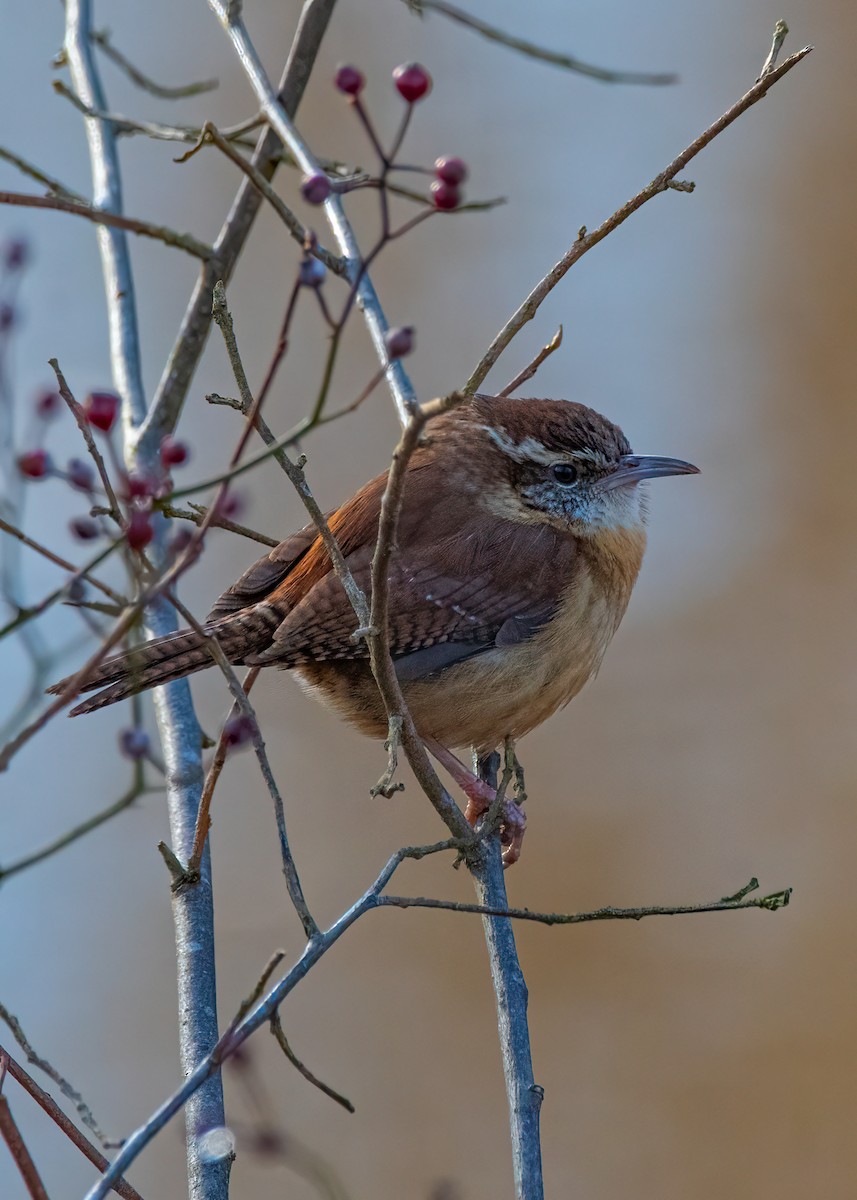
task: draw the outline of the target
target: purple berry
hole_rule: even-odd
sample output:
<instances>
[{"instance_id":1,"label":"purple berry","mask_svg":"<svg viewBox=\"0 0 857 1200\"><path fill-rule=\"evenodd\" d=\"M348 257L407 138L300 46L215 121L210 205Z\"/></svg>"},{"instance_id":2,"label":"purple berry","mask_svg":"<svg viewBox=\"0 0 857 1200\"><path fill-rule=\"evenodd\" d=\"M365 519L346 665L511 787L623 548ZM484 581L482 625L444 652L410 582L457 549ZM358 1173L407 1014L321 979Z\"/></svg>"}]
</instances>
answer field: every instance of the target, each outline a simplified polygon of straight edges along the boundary
<instances>
[{"instance_id":1,"label":"purple berry","mask_svg":"<svg viewBox=\"0 0 857 1200\"><path fill-rule=\"evenodd\" d=\"M26 265L29 258L29 244L25 239L17 238L9 241L6 245L4 251L4 264L6 269L11 272L20 270Z\"/></svg>"},{"instance_id":2,"label":"purple berry","mask_svg":"<svg viewBox=\"0 0 857 1200\"><path fill-rule=\"evenodd\" d=\"M223 727L222 734L225 744L231 749L238 749L247 745L256 734L257 728L255 721L247 714L239 713L227 719Z\"/></svg>"},{"instance_id":3,"label":"purple berry","mask_svg":"<svg viewBox=\"0 0 857 1200\"><path fill-rule=\"evenodd\" d=\"M102 391L95 391L88 395L83 406L85 413L90 424L102 432L109 433L115 422L119 407L119 398L114 392Z\"/></svg>"},{"instance_id":4,"label":"purple berry","mask_svg":"<svg viewBox=\"0 0 857 1200\"><path fill-rule=\"evenodd\" d=\"M72 486L81 491L92 492L94 488L94 473L89 464L79 458L73 458L68 461L67 470L68 479Z\"/></svg>"},{"instance_id":5,"label":"purple berry","mask_svg":"<svg viewBox=\"0 0 857 1200\"><path fill-rule=\"evenodd\" d=\"M162 439L160 451L161 461L165 468L183 465L189 459L189 449L186 443L167 435Z\"/></svg>"},{"instance_id":6,"label":"purple berry","mask_svg":"<svg viewBox=\"0 0 857 1200\"><path fill-rule=\"evenodd\" d=\"M362 72L352 65L344 64L338 67L334 79L335 86L341 92L350 96L355 97L362 91L365 85L365 78Z\"/></svg>"},{"instance_id":7,"label":"purple berry","mask_svg":"<svg viewBox=\"0 0 857 1200\"><path fill-rule=\"evenodd\" d=\"M320 286L324 281L326 274L326 269L323 263L318 259L312 256L308 256L301 261L299 272L299 281L301 285L316 288Z\"/></svg>"},{"instance_id":8,"label":"purple berry","mask_svg":"<svg viewBox=\"0 0 857 1200\"><path fill-rule=\"evenodd\" d=\"M96 522L88 517L82 516L74 518L70 521L69 527L73 536L84 541L96 539L100 534L100 529Z\"/></svg>"},{"instance_id":9,"label":"purple berry","mask_svg":"<svg viewBox=\"0 0 857 1200\"><path fill-rule=\"evenodd\" d=\"M194 536L193 529L188 525L180 525L171 536L168 543L170 552L176 558L185 551L192 541Z\"/></svg>"},{"instance_id":10,"label":"purple berry","mask_svg":"<svg viewBox=\"0 0 857 1200\"><path fill-rule=\"evenodd\" d=\"M11 304L3 303L0 306L0 332L7 332L16 324L17 316L15 309Z\"/></svg>"},{"instance_id":11,"label":"purple berry","mask_svg":"<svg viewBox=\"0 0 857 1200\"><path fill-rule=\"evenodd\" d=\"M332 188L328 178L322 171L305 176L301 185L301 194L306 201L313 205L320 205L330 196Z\"/></svg>"},{"instance_id":12,"label":"purple berry","mask_svg":"<svg viewBox=\"0 0 857 1200\"><path fill-rule=\"evenodd\" d=\"M62 407L62 400L57 390L45 389L37 397L35 403L35 409L38 416L45 420L49 420L58 415Z\"/></svg>"},{"instance_id":13,"label":"purple berry","mask_svg":"<svg viewBox=\"0 0 857 1200\"><path fill-rule=\"evenodd\" d=\"M155 493L157 486L156 482L151 476L138 472L130 472L126 478L125 489L125 497L130 500L149 500Z\"/></svg>"},{"instance_id":14,"label":"purple berry","mask_svg":"<svg viewBox=\"0 0 857 1200\"><path fill-rule=\"evenodd\" d=\"M229 490L224 495L216 507L216 517L234 521L242 515L246 507L246 503L244 495L240 492Z\"/></svg>"},{"instance_id":15,"label":"purple berry","mask_svg":"<svg viewBox=\"0 0 857 1200\"><path fill-rule=\"evenodd\" d=\"M21 474L30 479L36 479L43 478L49 471L52 465L50 457L44 449L38 448L20 454L17 459L17 465Z\"/></svg>"},{"instance_id":16,"label":"purple berry","mask_svg":"<svg viewBox=\"0 0 857 1200\"><path fill-rule=\"evenodd\" d=\"M468 175L468 168L464 161L457 157L441 157L436 160L434 168L437 178L447 184L458 185L465 181Z\"/></svg>"},{"instance_id":17,"label":"purple berry","mask_svg":"<svg viewBox=\"0 0 857 1200\"><path fill-rule=\"evenodd\" d=\"M393 72L394 83L400 94L407 103L412 104L420 100L430 91L432 84L431 77L425 68L419 64L413 62L400 65Z\"/></svg>"},{"instance_id":18,"label":"purple berry","mask_svg":"<svg viewBox=\"0 0 857 1200\"><path fill-rule=\"evenodd\" d=\"M138 761L147 755L150 745L150 738L144 729L135 726L123 729L119 734L119 739L120 750L123 755L133 761Z\"/></svg>"},{"instance_id":19,"label":"purple berry","mask_svg":"<svg viewBox=\"0 0 857 1200\"><path fill-rule=\"evenodd\" d=\"M436 179L431 185L432 198L436 208L442 211L451 211L458 207L461 201L461 194L459 188L440 179Z\"/></svg>"},{"instance_id":20,"label":"purple berry","mask_svg":"<svg viewBox=\"0 0 857 1200\"><path fill-rule=\"evenodd\" d=\"M130 515L126 531L126 539L132 550L140 551L152 541L154 531L149 513L136 508Z\"/></svg>"},{"instance_id":21,"label":"purple berry","mask_svg":"<svg viewBox=\"0 0 857 1200\"><path fill-rule=\"evenodd\" d=\"M386 333L384 339L388 356L391 360L400 358L408 355L413 351L415 339L415 329L411 326L390 328Z\"/></svg>"}]
</instances>

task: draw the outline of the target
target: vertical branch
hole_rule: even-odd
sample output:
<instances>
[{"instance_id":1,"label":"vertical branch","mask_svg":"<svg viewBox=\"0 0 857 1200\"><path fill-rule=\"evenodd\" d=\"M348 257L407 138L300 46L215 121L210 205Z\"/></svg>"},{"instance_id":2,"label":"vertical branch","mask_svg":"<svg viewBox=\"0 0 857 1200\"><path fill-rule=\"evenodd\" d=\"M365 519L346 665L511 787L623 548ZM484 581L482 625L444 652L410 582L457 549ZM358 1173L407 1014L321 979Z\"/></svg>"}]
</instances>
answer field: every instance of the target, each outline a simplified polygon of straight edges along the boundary
<instances>
[{"instance_id":1,"label":"vertical branch","mask_svg":"<svg viewBox=\"0 0 857 1200\"><path fill-rule=\"evenodd\" d=\"M518 957L511 918L486 915L482 917L497 1008L498 1030L509 1109L516 1200L543 1200L544 1192L542 1174L540 1135L540 1110L544 1091L534 1080L527 1015L528 992ZM479 905L495 910L508 910L499 832L495 832L484 838L480 854L469 864ZM500 755L493 753L478 761L478 775L496 788Z\"/></svg>"},{"instance_id":2,"label":"vertical branch","mask_svg":"<svg viewBox=\"0 0 857 1200\"><path fill-rule=\"evenodd\" d=\"M180 1055L183 1073L187 1076L218 1042L214 928L210 859L207 847L200 868L200 886L172 896L177 962ZM122 398L126 461L130 464L135 455L133 432L146 418L133 281L125 231L102 228L98 232L108 312L113 382ZM186 679L155 690L155 708L166 770L168 808L173 849L185 861L190 854L203 779L200 732ZM206 1130L225 1123L222 1083L218 1074L208 1078L186 1107L188 1180L190 1200L226 1200L231 1157L206 1160L199 1156L200 1137ZM90 0L66 0L66 51L75 89L88 106L102 111L107 107L92 53ZM86 117L95 204L117 213L122 209L121 181L113 128L97 118ZM160 637L176 629L172 607L160 596L145 612L149 635ZM159 469L160 436L142 440L136 457L143 470ZM163 565L166 522L160 519L151 555L157 567Z\"/></svg>"}]
</instances>

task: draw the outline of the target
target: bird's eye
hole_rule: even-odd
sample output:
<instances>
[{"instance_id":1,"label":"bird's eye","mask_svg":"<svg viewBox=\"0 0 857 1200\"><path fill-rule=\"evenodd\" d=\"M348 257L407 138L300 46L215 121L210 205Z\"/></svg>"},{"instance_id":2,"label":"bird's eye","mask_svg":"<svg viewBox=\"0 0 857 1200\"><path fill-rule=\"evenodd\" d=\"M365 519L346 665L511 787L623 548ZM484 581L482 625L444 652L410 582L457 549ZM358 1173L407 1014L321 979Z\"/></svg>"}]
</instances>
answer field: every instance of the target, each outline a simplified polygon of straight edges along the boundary
<instances>
[{"instance_id":1,"label":"bird's eye","mask_svg":"<svg viewBox=\"0 0 857 1200\"><path fill-rule=\"evenodd\" d=\"M557 463L552 466L551 471L556 481L562 485L570 485L575 483L578 478L578 472L576 467L569 463Z\"/></svg>"}]
</instances>

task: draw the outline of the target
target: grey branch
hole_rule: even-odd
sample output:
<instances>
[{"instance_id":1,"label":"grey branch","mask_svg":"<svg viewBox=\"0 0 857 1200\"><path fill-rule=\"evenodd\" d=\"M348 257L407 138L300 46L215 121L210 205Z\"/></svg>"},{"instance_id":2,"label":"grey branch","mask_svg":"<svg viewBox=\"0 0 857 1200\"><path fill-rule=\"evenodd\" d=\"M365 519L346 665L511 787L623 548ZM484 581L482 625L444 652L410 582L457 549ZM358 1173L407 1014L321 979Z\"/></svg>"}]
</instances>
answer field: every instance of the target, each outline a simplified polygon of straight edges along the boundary
<instances>
[{"instance_id":1,"label":"grey branch","mask_svg":"<svg viewBox=\"0 0 857 1200\"><path fill-rule=\"evenodd\" d=\"M770 88L811 52L812 47L805 47L758 80L750 90L686 148L654 179L590 234L583 227L576 240L565 254L538 283L496 336L462 389L469 393L476 392L502 353L524 325L533 318L544 300L574 264L586 253L606 237L649 200L667 190L674 179L700 151L766 94Z\"/></svg>"},{"instance_id":2,"label":"grey branch","mask_svg":"<svg viewBox=\"0 0 857 1200\"><path fill-rule=\"evenodd\" d=\"M243 181L214 245L214 258L204 269L191 297L173 348L158 385L150 411L140 431L140 439L149 439L156 448L163 437L174 429L192 378L204 349L210 326L213 288L218 279L228 283L262 202L259 192L249 180ZM305 0L278 94L285 110L293 116L297 111L336 0ZM264 128L251 163L267 179L273 178L283 145L274 130Z\"/></svg>"},{"instance_id":3,"label":"grey branch","mask_svg":"<svg viewBox=\"0 0 857 1200\"><path fill-rule=\"evenodd\" d=\"M539 46L525 39L513 36L485 22L442 0L405 0L416 12L435 11L477 32L487 39L503 45L528 57L607 83L635 85L667 85L677 83L678 76L674 73L655 73L611 70L593 65L570 55Z\"/></svg>"},{"instance_id":4,"label":"grey branch","mask_svg":"<svg viewBox=\"0 0 857 1200\"><path fill-rule=\"evenodd\" d=\"M357 280L357 302L362 312L379 361L386 367L386 378L397 408L400 420L404 424L417 407L416 395L400 359L389 361L384 339L389 326L368 272L363 270L361 257L354 233L344 211L340 197L334 191L324 205L327 218L347 266L347 277L353 285ZM300 137L289 114L274 92L241 17L240 7L226 0L209 0L209 5L218 17L235 49L271 127L294 156L304 173L315 174L321 171L321 165Z\"/></svg>"},{"instance_id":5,"label":"grey branch","mask_svg":"<svg viewBox=\"0 0 857 1200\"><path fill-rule=\"evenodd\" d=\"M146 75L112 44L109 30L92 31L91 39L101 50L109 58L127 75L130 80L143 90L159 98L171 100L189 97L213 90L218 87L218 79L201 80L178 86L167 86L159 84Z\"/></svg>"}]
</instances>

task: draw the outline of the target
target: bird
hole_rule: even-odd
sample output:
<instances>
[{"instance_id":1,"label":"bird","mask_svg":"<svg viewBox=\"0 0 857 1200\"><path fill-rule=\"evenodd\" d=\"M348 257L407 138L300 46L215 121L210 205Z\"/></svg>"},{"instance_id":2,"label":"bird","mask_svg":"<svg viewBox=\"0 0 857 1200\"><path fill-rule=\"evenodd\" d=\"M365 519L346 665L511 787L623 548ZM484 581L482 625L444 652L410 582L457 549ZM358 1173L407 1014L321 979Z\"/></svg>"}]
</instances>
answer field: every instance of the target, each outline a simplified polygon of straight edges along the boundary
<instances>
[{"instance_id":1,"label":"bird","mask_svg":"<svg viewBox=\"0 0 857 1200\"><path fill-rule=\"evenodd\" d=\"M641 566L646 543L646 498L641 484L656 477L699 473L697 466L677 458L634 454L624 432L613 422L581 403L559 399L525 399L477 394L433 419L407 465L396 543L389 570L390 651L406 703L424 745L465 792L467 819L475 826L496 794L452 752L464 746L486 755L509 738L518 740L567 704L596 673L625 612ZM357 619L314 524L291 535L255 563L217 599L202 628L178 631L104 660L86 680L83 690L97 693L70 710L72 716L90 712L212 665L206 638L215 638L231 665L292 669L306 689L364 734L383 740L388 734L388 718L371 672L366 641L353 639ZM367 591L387 472L374 477L327 519L356 583ZM518 859L527 819L516 800L506 798L502 813L503 862L508 866ZM48 690L61 693L67 679Z\"/></svg>"}]
</instances>

